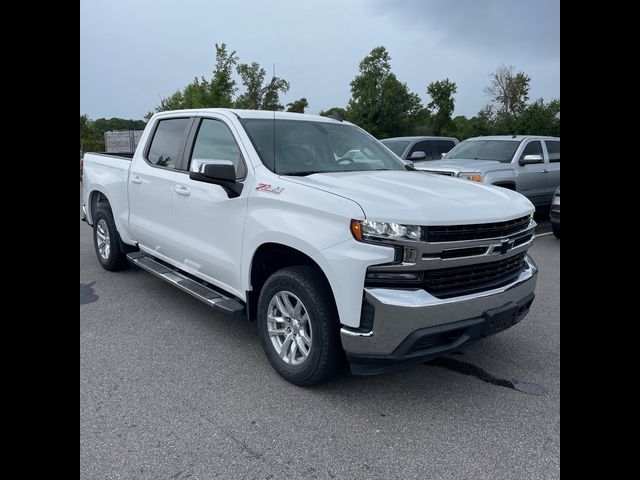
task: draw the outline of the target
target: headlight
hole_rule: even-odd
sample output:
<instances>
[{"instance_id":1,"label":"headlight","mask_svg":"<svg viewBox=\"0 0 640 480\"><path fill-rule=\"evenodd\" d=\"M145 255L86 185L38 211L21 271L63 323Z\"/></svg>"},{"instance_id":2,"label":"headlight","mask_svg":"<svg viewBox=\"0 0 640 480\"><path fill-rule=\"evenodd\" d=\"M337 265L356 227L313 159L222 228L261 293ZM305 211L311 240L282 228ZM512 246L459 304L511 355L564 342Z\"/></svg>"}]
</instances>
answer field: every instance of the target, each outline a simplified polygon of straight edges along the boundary
<instances>
[{"instance_id":1,"label":"headlight","mask_svg":"<svg viewBox=\"0 0 640 480\"><path fill-rule=\"evenodd\" d=\"M361 241L372 240L399 240L420 241L422 234L422 228L417 225L404 225L396 223L379 222L370 220L359 221L357 220L351 220L351 230L353 235L356 239Z\"/></svg>"},{"instance_id":2,"label":"headlight","mask_svg":"<svg viewBox=\"0 0 640 480\"><path fill-rule=\"evenodd\" d=\"M478 182L481 182L482 178L482 174L475 172L460 172L458 176L463 179L470 180Z\"/></svg>"}]
</instances>

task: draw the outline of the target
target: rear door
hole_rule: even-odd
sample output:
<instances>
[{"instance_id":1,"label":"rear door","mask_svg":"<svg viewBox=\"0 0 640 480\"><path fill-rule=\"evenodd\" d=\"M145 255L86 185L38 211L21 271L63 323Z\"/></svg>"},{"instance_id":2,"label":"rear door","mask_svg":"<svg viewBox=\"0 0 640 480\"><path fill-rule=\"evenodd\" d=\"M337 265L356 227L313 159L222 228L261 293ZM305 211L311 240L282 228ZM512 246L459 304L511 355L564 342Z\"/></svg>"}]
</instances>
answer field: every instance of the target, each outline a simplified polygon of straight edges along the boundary
<instances>
[{"instance_id":1,"label":"rear door","mask_svg":"<svg viewBox=\"0 0 640 480\"><path fill-rule=\"evenodd\" d=\"M179 180L188 175L182 168L182 157L188 131L192 122L190 117L159 119L143 152L135 157L130 170L128 191L129 199L129 227L134 238L142 246L158 254L172 259L176 259L178 246L176 242L175 227L173 219L172 205L175 194L174 189Z\"/></svg>"},{"instance_id":2,"label":"rear door","mask_svg":"<svg viewBox=\"0 0 640 480\"><path fill-rule=\"evenodd\" d=\"M541 140L530 140L519 149L520 154L516 153L517 157L514 161L514 166L518 172L517 181L517 191L528 197L535 205L545 203L545 199L548 194L548 172ZM524 165L520 165L519 161L523 159L527 155L540 155L543 159L541 163Z\"/></svg>"},{"instance_id":3,"label":"rear door","mask_svg":"<svg viewBox=\"0 0 640 480\"><path fill-rule=\"evenodd\" d=\"M546 148L548 159L547 170L548 168L548 189L547 191L550 196L548 201L552 201L552 196L556 189L560 184L560 140L545 140L544 143Z\"/></svg>"}]
</instances>

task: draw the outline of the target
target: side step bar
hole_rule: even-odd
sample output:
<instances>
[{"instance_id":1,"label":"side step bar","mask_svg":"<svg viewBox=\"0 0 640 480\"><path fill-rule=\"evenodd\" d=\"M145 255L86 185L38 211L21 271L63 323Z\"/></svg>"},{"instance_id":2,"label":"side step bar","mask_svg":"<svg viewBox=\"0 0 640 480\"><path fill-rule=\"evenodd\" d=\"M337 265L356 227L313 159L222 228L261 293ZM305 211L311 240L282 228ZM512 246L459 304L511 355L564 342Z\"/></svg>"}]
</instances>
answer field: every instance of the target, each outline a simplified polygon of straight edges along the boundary
<instances>
[{"instance_id":1,"label":"side step bar","mask_svg":"<svg viewBox=\"0 0 640 480\"><path fill-rule=\"evenodd\" d=\"M177 269L171 268L159 262L152 257L140 252L134 252L126 254L130 262L168 282L188 293L212 307L215 311L236 317L241 316L245 313L245 306L238 301L227 297L216 291L190 278L183 274Z\"/></svg>"}]
</instances>

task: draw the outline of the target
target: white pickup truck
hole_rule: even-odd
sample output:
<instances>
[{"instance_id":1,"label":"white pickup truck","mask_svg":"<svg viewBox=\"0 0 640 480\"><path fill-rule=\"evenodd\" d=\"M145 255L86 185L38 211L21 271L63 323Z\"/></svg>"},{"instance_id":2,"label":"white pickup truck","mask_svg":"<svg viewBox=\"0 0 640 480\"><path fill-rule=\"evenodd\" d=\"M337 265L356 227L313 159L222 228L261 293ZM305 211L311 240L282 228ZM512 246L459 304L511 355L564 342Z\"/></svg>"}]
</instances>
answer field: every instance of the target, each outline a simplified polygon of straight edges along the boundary
<instances>
[{"instance_id":1,"label":"white pickup truck","mask_svg":"<svg viewBox=\"0 0 640 480\"><path fill-rule=\"evenodd\" d=\"M328 380L347 358L353 374L373 374L461 349L470 343L516 324L527 314L534 297L537 269L527 252L534 239L533 205L522 194L506 189L414 170L361 128L340 119L292 113L222 109L200 109L158 113L150 119L134 155L86 154L84 158L83 209L86 222L93 227L96 256L106 270L120 270L132 263L200 299L219 312L256 321L267 358L280 375L297 385L311 385Z\"/></svg>"}]
</instances>

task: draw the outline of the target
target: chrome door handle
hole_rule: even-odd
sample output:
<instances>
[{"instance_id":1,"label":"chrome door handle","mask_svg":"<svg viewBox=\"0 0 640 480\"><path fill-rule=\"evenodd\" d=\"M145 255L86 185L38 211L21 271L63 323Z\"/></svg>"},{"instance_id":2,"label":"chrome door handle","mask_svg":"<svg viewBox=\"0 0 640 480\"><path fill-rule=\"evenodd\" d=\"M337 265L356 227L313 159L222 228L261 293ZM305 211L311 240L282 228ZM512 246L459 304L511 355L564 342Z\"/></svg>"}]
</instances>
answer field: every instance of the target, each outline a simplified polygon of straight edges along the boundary
<instances>
[{"instance_id":1,"label":"chrome door handle","mask_svg":"<svg viewBox=\"0 0 640 480\"><path fill-rule=\"evenodd\" d=\"M136 175L130 177L130 182L136 184L142 184L142 178Z\"/></svg>"},{"instance_id":2,"label":"chrome door handle","mask_svg":"<svg viewBox=\"0 0 640 480\"><path fill-rule=\"evenodd\" d=\"M185 196L189 196L191 192L190 191L188 188L180 186L175 186L174 189L175 193L176 193L179 195Z\"/></svg>"},{"instance_id":3,"label":"chrome door handle","mask_svg":"<svg viewBox=\"0 0 640 480\"><path fill-rule=\"evenodd\" d=\"M544 169L543 168L542 173L548 173L550 172L546 169Z\"/></svg>"}]
</instances>

